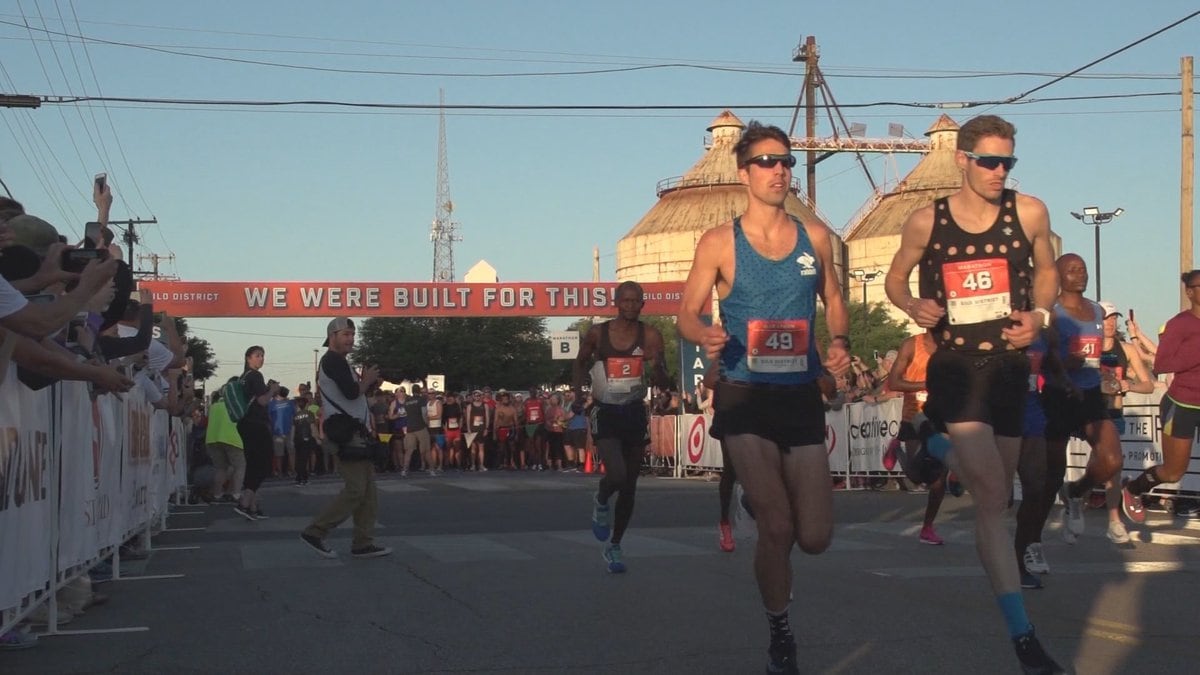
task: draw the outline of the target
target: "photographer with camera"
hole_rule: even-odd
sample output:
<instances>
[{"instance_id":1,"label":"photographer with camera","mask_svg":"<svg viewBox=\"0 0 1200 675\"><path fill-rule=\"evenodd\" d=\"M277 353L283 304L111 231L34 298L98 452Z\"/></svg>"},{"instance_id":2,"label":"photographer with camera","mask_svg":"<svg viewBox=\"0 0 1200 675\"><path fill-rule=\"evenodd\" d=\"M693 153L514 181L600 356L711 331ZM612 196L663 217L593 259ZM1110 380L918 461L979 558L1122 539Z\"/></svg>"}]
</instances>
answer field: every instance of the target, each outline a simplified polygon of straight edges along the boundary
<instances>
[{"instance_id":1,"label":"photographer with camera","mask_svg":"<svg viewBox=\"0 0 1200 675\"><path fill-rule=\"evenodd\" d=\"M6 244L2 251L5 281L0 281L0 326L39 341L57 332L87 305L92 298L112 280L117 271L117 261L77 249L71 249L61 242L56 229L43 219L20 213L0 225L0 241ZM59 284L75 282L74 287L64 293L51 293L46 302L31 302L25 295L58 288Z\"/></svg>"},{"instance_id":2,"label":"photographer with camera","mask_svg":"<svg viewBox=\"0 0 1200 675\"><path fill-rule=\"evenodd\" d=\"M326 352L321 359L318 371L318 388L322 395L322 411L324 418L325 443L336 445L344 485L342 491L320 512L300 535L301 539L322 557L334 558L337 554L323 541L331 531L352 515L354 523L351 556L358 558L373 558L390 555L391 549L374 545L374 530L378 508L378 500L374 471L374 460L378 452L386 452L370 427L373 421L369 411L367 394L381 381L377 366L364 366L360 377L349 364L348 357L354 346L355 328L352 319L341 317L332 320L327 326Z\"/></svg>"}]
</instances>

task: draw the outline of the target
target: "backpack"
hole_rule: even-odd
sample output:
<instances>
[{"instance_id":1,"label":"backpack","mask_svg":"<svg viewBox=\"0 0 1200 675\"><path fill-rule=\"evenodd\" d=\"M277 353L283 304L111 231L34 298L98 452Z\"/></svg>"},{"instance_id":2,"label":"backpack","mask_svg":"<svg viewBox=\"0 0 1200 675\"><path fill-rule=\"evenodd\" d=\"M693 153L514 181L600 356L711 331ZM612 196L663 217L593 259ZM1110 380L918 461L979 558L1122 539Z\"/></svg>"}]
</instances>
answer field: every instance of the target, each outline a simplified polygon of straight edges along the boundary
<instances>
[{"instance_id":1,"label":"backpack","mask_svg":"<svg viewBox=\"0 0 1200 675\"><path fill-rule=\"evenodd\" d=\"M237 378L226 383L221 389L221 398L225 403L226 410L231 420L235 423L239 422L246 414L249 406L249 401L242 378Z\"/></svg>"}]
</instances>

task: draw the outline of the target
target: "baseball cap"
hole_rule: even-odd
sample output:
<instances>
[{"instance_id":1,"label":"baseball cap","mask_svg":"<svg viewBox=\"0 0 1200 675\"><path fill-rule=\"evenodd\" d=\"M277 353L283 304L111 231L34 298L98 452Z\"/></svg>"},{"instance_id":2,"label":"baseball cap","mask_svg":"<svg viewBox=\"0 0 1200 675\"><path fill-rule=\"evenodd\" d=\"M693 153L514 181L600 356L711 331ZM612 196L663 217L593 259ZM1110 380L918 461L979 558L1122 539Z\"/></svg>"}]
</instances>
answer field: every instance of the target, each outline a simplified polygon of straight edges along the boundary
<instances>
[{"instance_id":1,"label":"baseball cap","mask_svg":"<svg viewBox=\"0 0 1200 675\"><path fill-rule=\"evenodd\" d=\"M1118 311L1114 303L1107 301L1101 301L1099 304L1103 310L1105 318L1112 315L1122 315L1122 313Z\"/></svg>"},{"instance_id":2,"label":"baseball cap","mask_svg":"<svg viewBox=\"0 0 1200 675\"><path fill-rule=\"evenodd\" d=\"M54 226L43 220L34 216L23 214L9 219L6 224L11 231L13 236L12 246L24 246L32 250L39 256L44 257L47 253L50 246L60 242L58 233Z\"/></svg>"},{"instance_id":3,"label":"baseball cap","mask_svg":"<svg viewBox=\"0 0 1200 675\"><path fill-rule=\"evenodd\" d=\"M353 330L355 327L353 322L350 318L340 317L330 321L327 327L327 336L322 345L324 348L329 346L329 336L339 331L346 330Z\"/></svg>"}]
</instances>

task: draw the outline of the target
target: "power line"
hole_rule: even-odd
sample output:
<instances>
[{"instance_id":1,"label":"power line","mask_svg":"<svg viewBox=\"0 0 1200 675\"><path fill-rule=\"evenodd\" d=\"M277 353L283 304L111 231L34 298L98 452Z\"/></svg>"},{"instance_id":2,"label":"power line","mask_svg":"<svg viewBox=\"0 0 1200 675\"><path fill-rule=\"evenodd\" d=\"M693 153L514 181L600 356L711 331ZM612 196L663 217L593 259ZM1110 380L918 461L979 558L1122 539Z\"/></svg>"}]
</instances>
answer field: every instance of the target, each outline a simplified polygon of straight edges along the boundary
<instances>
[{"instance_id":1,"label":"power line","mask_svg":"<svg viewBox=\"0 0 1200 675\"><path fill-rule=\"evenodd\" d=\"M361 69L306 65L210 55L133 43L95 38L42 28L26 27L31 31L36 30L51 35L65 36L97 43L205 60L219 61L277 68L346 74L384 75L395 76L453 78L505 78L594 75L665 69L689 69L796 77L798 73L763 69L753 69L686 63L662 63L578 70L494 73L468 73ZM0 20L0 25L20 26L12 22Z\"/></svg>"},{"instance_id":2,"label":"power line","mask_svg":"<svg viewBox=\"0 0 1200 675\"><path fill-rule=\"evenodd\" d=\"M326 100L274 100L194 99L139 97L68 97L54 96L39 96L44 104L71 104L84 101L159 104L182 106L234 106L257 107L314 106L412 110L437 110L440 106L434 103L393 103ZM556 111L656 111L711 110L715 109L786 110L794 109L795 103L769 104L733 104L727 102L704 104L445 104L447 110ZM1000 103L984 101L958 102L929 102L876 101L867 103L815 104L819 108L833 108L852 109L890 106L939 109L963 108ZM1125 99L1170 96L1179 97L1180 91L1166 91L1051 97L1010 101L1014 104L1025 105L1051 102Z\"/></svg>"},{"instance_id":3,"label":"power line","mask_svg":"<svg viewBox=\"0 0 1200 675\"><path fill-rule=\"evenodd\" d=\"M1035 92L1053 85L1095 65L1126 51L1195 17L1200 15L1200 9L1172 23L1086 64L1060 76L1054 78L1049 81L1022 93L999 102L998 104L1009 104L1018 102Z\"/></svg>"}]
</instances>

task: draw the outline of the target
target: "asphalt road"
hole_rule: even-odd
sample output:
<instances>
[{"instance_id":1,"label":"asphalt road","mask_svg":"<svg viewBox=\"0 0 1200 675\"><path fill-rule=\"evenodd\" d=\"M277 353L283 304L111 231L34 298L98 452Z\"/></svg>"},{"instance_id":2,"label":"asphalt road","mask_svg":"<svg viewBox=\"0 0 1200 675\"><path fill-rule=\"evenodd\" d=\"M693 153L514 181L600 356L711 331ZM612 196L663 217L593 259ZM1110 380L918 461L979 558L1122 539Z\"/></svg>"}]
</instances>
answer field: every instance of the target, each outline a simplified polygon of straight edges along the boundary
<instances>
[{"instance_id":1,"label":"asphalt road","mask_svg":"<svg viewBox=\"0 0 1200 675\"><path fill-rule=\"evenodd\" d=\"M736 553L716 549L716 483L643 477L633 524L624 542L628 574L608 575L588 525L594 475L493 473L381 479L378 542L396 549L391 557L361 561L349 557L349 522L329 538L340 558L323 560L299 541L298 532L341 484L328 478L300 488L277 481L264 487L263 508L273 517L250 524L225 507L176 507L150 558L123 566L124 575L183 575L173 578L121 580L97 586L112 598L61 629L85 633L43 636L35 650L0 653L0 673L763 673L767 627L752 575L753 540L740 540ZM925 496L896 492L840 492L835 499L837 525L832 549L817 557L794 553L795 587L791 621L798 638L803 673L1020 673L974 550L969 499L948 499L937 524L946 546L918 545L917 537ZM1054 516L1044 541L1051 569L1044 590L1024 592L1030 615L1047 650L1076 673L1185 673L1200 670L1200 583L1200 525L1152 513L1132 550L1119 550L1104 537L1104 514L1090 510L1087 534L1073 547L1062 542Z\"/></svg>"}]
</instances>

